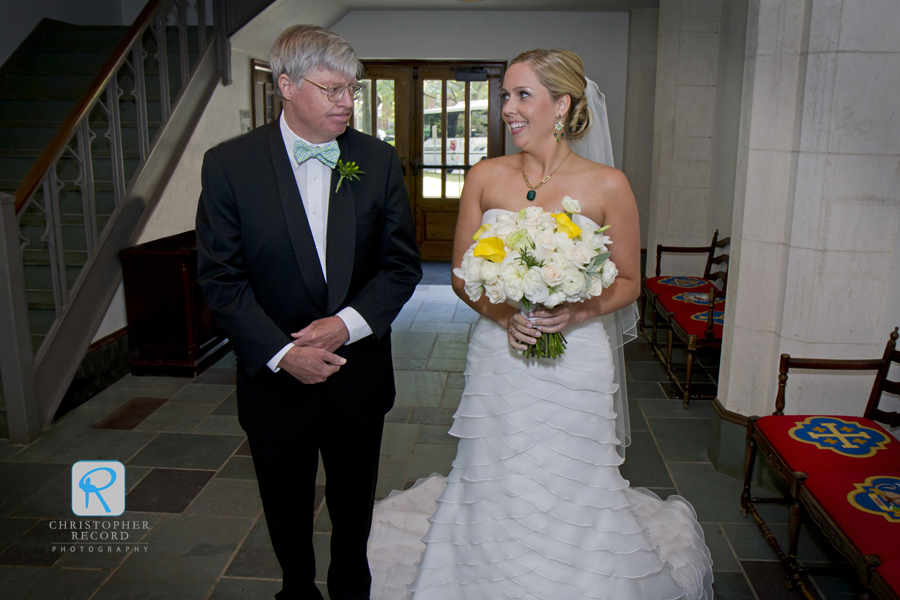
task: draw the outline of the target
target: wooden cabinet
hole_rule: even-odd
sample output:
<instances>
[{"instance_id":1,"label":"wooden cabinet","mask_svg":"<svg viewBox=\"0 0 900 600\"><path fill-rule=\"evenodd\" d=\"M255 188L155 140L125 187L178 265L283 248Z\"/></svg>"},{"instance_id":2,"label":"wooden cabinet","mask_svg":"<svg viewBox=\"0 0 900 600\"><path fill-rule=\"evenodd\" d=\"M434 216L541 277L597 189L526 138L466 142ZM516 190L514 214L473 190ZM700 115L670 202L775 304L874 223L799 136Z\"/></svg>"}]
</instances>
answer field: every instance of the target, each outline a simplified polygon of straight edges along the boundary
<instances>
[{"instance_id":1,"label":"wooden cabinet","mask_svg":"<svg viewBox=\"0 0 900 600\"><path fill-rule=\"evenodd\" d=\"M131 371L136 375L195 376L221 358L229 349L228 341L214 320L203 298L197 279L197 253L195 231L189 231L122 250L119 254L122 264L128 326Z\"/></svg>"}]
</instances>

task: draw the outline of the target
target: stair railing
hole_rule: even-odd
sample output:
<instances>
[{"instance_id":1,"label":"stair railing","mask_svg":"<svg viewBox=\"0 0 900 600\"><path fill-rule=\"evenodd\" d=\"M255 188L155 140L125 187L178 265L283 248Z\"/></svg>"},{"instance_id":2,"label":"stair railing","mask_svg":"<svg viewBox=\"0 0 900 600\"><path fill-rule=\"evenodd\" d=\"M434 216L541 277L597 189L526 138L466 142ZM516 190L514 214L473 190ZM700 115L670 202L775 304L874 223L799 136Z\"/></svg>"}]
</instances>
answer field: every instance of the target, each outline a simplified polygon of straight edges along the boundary
<instances>
[{"instance_id":1,"label":"stair railing","mask_svg":"<svg viewBox=\"0 0 900 600\"><path fill-rule=\"evenodd\" d=\"M213 34L207 36L204 0L150 0L15 192L15 197L0 193L0 367L11 442L28 443L50 424L122 278L117 251L132 245L162 193L218 81L230 83L229 49L224 19L228 4L225 0L214 1ZM21 217L31 207L42 214L46 225L41 239L46 245L49 256L56 319L35 355L32 349L23 257L30 240L21 233ZM70 288L67 279L67 255L61 229L60 193L67 185L77 187L81 195L87 260ZM92 144L96 139L89 117L98 106L107 122L103 136L108 139L115 207L102 231L98 221ZM136 110L138 164L130 181L126 181L125 155L123 151L122 98L133 99ZM155 137L151 141L144 61L154 59L158 65L161 121ZM167 27L177 27L181 88L174 101L170 101ZM189 13L192 9L197 21L198 57L191 68L189 53ZM79 167L76 179L63 180L57 171L61 160L74 160ZM144 46L145 32L149 29L157 50L149 54ZM119 79L131 79L134 87L125 94Z\"/></svg>"}]
</instances>

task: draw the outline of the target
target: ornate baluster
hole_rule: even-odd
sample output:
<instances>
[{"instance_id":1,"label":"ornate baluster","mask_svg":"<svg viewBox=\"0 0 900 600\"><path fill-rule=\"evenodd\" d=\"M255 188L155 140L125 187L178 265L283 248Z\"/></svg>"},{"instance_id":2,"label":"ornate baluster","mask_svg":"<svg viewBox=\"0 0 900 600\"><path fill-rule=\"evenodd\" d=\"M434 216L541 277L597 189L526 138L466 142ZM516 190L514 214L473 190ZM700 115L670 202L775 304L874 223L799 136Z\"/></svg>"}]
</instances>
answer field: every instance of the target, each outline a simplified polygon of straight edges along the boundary
<instances>
[{"instance_id":1,"label":"ornate baluster","mask_svg":"<svg viewBox=\"0 0 900 600\"><path fill-rule=\"evenodd\" d=\"M88 119L84 119L78 129L77 134L77 157L80 163L80 176L75 182L81 191L87 255L88 260L92 257L98 245L98 226L96 212L95 189L91 148L91 144L95 136L91 130Z\"/></svg>"},{"instance_id":2,"label":"ornate baluster","mask_svg":"<svg viewBox=\"0 0 900 600\"><path fill-rule=\"evenodd\" d=\"M122 149L120 108L119 104L122 92L118 84L118 74L112 78L107 87L106 102L105 106L101 105L107 113L108 121L108 128L105 136L110 142L113 190L117 207L124 201L126 192L124 168L124 158Z\"/></svg>"},{"instance_id":3,"label":"ornate baluster","mask_svg":"<svg viewBox=\"0 0 900 600\"><path fill-rule=\"evenodd\" d=\"M40 239L47 244L49 256L54 301L57 319L68 301L68 295L65 260L59 209L59 192L61 188L58 181L57 172L58 158L49 170L43 182L44 210L46 222L45 231Z\"/></svg>"},{"instance_id":4,"label":"ornate baluster","mask_svg":"<svg viewBox=\"0 0 900 600\"><path fill-rule=\"evenodd\" d=\"M153 30L157 43L157 51L155 56L159 67L160 95L162 122L163 124L167 122L171 111L171 104L169 92L169 80L167 50L166 31L166 13L165 6L161 6L157 11L155 18L155 23Z\"/></svg>"},{"instance_id":5,"label":"ornate baluster","mask_svg":"<svg viewBox=\"0 0 900 600\"><path fill-rule=\"evenodd\" d=\"M181 77L181 90L185 89L190 79L190 63L187 28L187 20L188 4L187 0L176 0L175 5L177 13L177 20Z\"/></svg>"},{"instance_id":6,"label":"ornate baluster","mask_svg":"<svg viewBox=\"0 0 900 600\"><path fill-rule=\"evenodd\" d=\"M195 7L197 15L199 54L202 56L207 47L206 24L205 0L195 0Z\"/></svg>"},{"instance_id":7,"label":"ornate baluster","mask_svg":"<svg viewBox=\"0 0 900 600\"><path fill-rule=\"evenodd\" d=\"M149 153L149 133L147 103L147 95L144 64L144 60L147 55L143 48L143 36L135 44L132 50L131 68L134 76L135 83L132 93L135 99L139 158L142 164Z\"/></svg>"}]
</instances>

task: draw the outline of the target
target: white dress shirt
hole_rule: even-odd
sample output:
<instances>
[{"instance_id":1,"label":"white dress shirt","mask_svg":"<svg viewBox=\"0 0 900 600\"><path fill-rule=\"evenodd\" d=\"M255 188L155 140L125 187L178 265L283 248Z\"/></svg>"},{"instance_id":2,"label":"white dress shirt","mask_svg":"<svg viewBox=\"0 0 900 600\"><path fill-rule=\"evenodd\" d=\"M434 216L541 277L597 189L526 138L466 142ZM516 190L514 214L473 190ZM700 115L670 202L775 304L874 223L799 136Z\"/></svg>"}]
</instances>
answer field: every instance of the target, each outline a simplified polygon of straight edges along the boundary
<instances>
[{"instance_id":1,"label":"white dress shirt","mask_svg":"<svg viewBox=\"0 0 900 600\"><path fill-rule=\"evenodd\" d=\"M284 143L303 204L316 248L322 272L327 282L326 256L327 240L327 224L332 170L317 159L311 158L298 166L293 153L294 142L299 140L314 146L322 146L326 144L312 144L296 135L288 126L282 113L279 122ZM347 328L350 336L345 345L353 343L373 333L365 319L354 308L346 307L337 313ZM279 371L278 363L293 345L289 343L276 354L266 365L274 372Z\"/></svg>"}]
</instances>

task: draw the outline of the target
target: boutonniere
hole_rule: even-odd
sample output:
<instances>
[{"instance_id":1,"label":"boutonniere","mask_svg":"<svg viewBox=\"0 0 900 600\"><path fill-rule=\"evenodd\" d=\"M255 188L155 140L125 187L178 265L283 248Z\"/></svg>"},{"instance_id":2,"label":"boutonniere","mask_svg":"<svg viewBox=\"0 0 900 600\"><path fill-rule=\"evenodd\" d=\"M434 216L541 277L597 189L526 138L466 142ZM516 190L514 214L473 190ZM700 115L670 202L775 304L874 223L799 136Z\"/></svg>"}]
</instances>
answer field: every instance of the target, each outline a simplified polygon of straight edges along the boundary
<instances>
[{"instance_id":1,"label":"boutonniere","mask_svg":"<svg viewBox=\"0 0 900 600\"><path fill-rule=\"evenodd\" d=\"M338 171L340 175L335 191L336 192L340 189L342 182L346 179L349 181L359 180L360 179L359 175L366 173L360 170L355 161L353 162L346 163L339 159L338 160L335 167Z\"/></svg>"}]
</instances>

